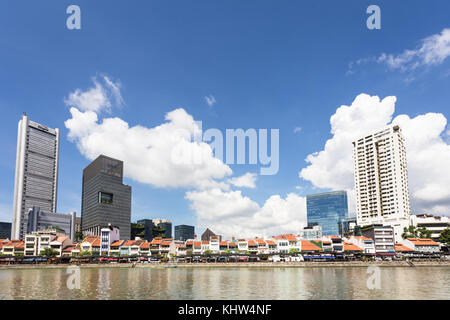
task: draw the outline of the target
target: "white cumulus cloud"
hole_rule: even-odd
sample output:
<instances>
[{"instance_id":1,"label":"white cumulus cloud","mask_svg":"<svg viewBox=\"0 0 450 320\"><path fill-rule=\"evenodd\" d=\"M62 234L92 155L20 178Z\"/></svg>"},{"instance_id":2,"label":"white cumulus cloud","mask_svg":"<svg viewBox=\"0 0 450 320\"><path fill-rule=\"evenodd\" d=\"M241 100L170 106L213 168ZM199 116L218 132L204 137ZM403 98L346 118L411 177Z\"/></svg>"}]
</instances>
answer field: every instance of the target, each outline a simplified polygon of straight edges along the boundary
<instances>
[{"instance_id":1,"label":"white cumulus cloud","mask_svg":"<svg viewBox=\"0 0 450 320\"><path fill-rule=\"evenodd\" d=\"M255 188L256 186L255 184L257 176L255 173L247 173L239 177L235 177L228 180L229 183L237 187Z\"/></svg>"},{"instance_id":2,"label":"white cumulus cloud","mask_svg":"<svg viewBox=\"0 0 450 320\"><path fill-rule=\"evenodd\" d=\"M299 176L319 188L344 189L349 191L350 203L350 211L355 211L353 190L354 186L353 175L352 142L355 138L383 127L391 123L399 124L402 129L406 144L412 213L427 213L446 214L450 213L450 161L450 145L443 140L447 122L446 118L441 114L429 113L411 118L406 115L400 115L393 119L396 97L387 97L381 100L376 96L370 96L366 94L359 94L350 106L340 106L330 120L332 137L326 141L323 150L309 155L306 159L308 166L300 171Z\"/></svg>"},{"instance_id":3,"label":"white cumulus cloud","mask_svg":"<svg viewBox=\"0 0 450 320\"><path fill-rule=\"evenodd\" d=\"M306 199L293 193L288 194L284 199L278 195L274 195L267 199L262 207L249 198L242 195L241 191L226 191L218 189L211 189L200 191L193 191L186 193L186 198L191 201L191 207L197 214L199 227L208 227L216 233L226 236L251 237L260 236L260 237L269 236L285 233L298 233L300 229L306 225Z\"/></svg>"},{"instance_id":4,"label":"white cumulus cloud","mask_svg":"<svg viewBox=\"0 0 450 320\"><path fill-rule=\"evenodd\" d=\"M117 105L121 105L123 101L120 91L120 82L114 82L106 76L102 76L100 77L93 77L92 80L95 86L85 91L77 89L73 92L64 100L65 104L71 107L75 107L83 111L89 111L98 112L103 109L109 111L112 105L112 99Z\"/></svg>"}]
</instances>

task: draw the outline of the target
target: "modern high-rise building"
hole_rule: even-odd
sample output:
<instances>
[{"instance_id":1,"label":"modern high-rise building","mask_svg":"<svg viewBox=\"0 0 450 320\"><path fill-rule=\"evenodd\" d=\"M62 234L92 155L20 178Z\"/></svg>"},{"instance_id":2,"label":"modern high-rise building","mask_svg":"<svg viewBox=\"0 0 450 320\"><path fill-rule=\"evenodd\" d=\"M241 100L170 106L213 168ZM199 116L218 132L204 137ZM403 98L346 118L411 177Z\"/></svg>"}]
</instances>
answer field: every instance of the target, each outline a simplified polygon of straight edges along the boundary
<instances>
[{"instance_id":1,"label":"modern high-rise building","mask_svg":"<svg viewBox=\"0 0 450 320\"><path fill-rule=\"evenodd\" d=\"M76 213L72 212L68 214L55 213L47 212L42 210L38 207L34 206L35 207L29 209L28 216L27 228L26 233L30 234L34 232L46 230L53 227L57 228L65 232L65 233L73 242L75 239L75 235Z\"/></svg>"},{"instance_id":2,"label":"modern high-rise building","mask_svg":"<svg viewBox=\"0 0 450 320\"><path fill-rule=\"evenodd\" d=\"M40 207L43 210L50 212L56 212L57 204L58 159L59 157L59 129L52 129L32 121L24 113L18 125L18 135L16 159L15 181L14 192L13 217L11 235L11 239L23 239L27 228L27 222L28 210L34 206Z\"/></svg>"},{"instance_id":3,"label":"modern high-rise building","mask_svg":"<svg viewBox=\"0 0 450 320\"><path fill-rule=\"evenodd\" d=\"M0 239L11 239L11 232L12 224L8 222L0 222Z\"/></svg>"},{"instance_id":4,"label":"modern high-rise building","mask_svg":"<svg viewBox=\"0 0 450 320\"><path fill-rule=\"evenodd\" d=\"M410 204L408 184L408 175L405 142L401 132L401 128L397 125L390 125L382 129L359 138L353 141L354 176L356 195L357 224L361 226L380 224L393 227L396 241L400 241L403 228L409 226L410 216Z\"/></svg>"},{"instance_id":5,"label":"modern high-rise building","mask_svg":"<svg viewBox=\"0 0 450 320\"><path fill-rule=\"evenodd\" d=\"M194 226L184 225L178 225L174 227L175 231L175 240L186 241L189 239L194 239L195 230Z\"/></svg>"},{"instance_id":6,"label":"modern high-rise building","mask_svg":"<svg viewBox=\"0 0 450 320\"><path fill-rule=\"evenodd\" d=\"M308 226L312 226L316 225L321 226L323 235L339 235L339 225L348 215L347 191L332 191L334 192L329 192L317 194L307 195L307 216Z\"/></svg>"},{"instance_id":7,"label":"modern high-rise building","mask_svg":"<svg viewBox=\"0 0 450 320\"><path fill-rule=\"evenodd\" d=\"M165 238L172 238L172 223L170 220L162 219L156 218L158 219L152 219L153 224L154 226L153 231L153 235L154 237L159 236Z\"/></svg>"},{"instance_id":8,"label":"modern high-rise building","mask_svg":"<svg viewBox=\"0 0 450 320\"><path fill-rule=\"evenodd\" d=\"M101 229L109 225L120 228L120 240L130 239L131 213L131 187L127 185L123 184L123 162L103 155L101 155L96 159L83 170L81 225L82 232L86 235L95 235L100 236Z\"/></svg>"}]
</instances>

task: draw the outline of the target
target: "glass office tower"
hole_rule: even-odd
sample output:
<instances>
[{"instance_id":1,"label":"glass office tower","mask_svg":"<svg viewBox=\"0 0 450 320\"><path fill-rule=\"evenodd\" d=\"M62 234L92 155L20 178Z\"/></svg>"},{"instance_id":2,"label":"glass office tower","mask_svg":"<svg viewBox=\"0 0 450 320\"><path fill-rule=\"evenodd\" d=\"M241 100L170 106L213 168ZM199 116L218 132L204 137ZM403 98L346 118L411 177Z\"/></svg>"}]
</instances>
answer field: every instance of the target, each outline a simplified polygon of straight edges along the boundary
<instances>
[{"instance_id":1,"label":"glass office tower","mask_svg":"<svg viewBox=\"0 0 450 320\"><path fill-rule=\"evenodd\" d=\"M321 226L323 235L339 235L339 225L343 219L347 218L348 214L348 208L347 195L346 191L336 191L310 195L307 196L307 220L309 226L317 225Z\"/></svg>"},{"instance_id":2,"label":"glass office tower","mask_svg":"<svg viewBox=\"0 0 450 320\"><path fill-rule=\"evenodd\" d=\"M56 212L57 198L58 165L59 153L59 129L53 129L41 124L35 122L29 119L24 113L18 125L18 132L16 162L14 193L13 214L11 238L15 240L24 238L27 228L28 210L34 206L40 207L41 209L52 213Z\"/></svg>"}]
</instances>

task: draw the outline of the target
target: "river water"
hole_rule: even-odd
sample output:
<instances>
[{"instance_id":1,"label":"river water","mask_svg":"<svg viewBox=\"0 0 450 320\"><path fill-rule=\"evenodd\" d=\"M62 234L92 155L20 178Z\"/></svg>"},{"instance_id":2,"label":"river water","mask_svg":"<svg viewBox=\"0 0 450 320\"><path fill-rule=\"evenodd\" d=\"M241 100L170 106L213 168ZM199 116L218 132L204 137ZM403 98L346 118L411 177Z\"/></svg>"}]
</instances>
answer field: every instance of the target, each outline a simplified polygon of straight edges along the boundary
<instances>
[{"instance_id":1,"label":"river water","mask_svg":"<svg viewBox=\"0 0 450 320\"><path fill-rule=\"evenodd\" d=\"M67 268L16 269L0 270L0 299L215 299L397 299L450 299L450 267L381 267L374 273L366 267L328 267L286 268L281 267L217 268L144 268L137 268L81 268L79 272L80 289L76 289L76 272L71 275L67 273Z\"/></svg>"}]
</instances>

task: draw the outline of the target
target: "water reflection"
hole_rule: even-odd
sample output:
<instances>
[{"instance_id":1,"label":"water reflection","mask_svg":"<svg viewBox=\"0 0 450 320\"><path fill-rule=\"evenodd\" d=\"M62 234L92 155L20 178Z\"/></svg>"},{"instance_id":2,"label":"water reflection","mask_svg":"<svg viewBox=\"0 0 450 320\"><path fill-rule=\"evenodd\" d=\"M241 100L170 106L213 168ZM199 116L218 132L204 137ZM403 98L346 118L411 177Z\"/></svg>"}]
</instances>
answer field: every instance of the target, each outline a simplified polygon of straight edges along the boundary
<instances>
[{"instance_id":1,"label":"water reflection","mask_svg":"<svg viewBox=\"0 0 450 320\"><path fill-rule=\"evenodd\" d=\"M229 300L242 299L450 299L450 268L442 267L380 267L381 290L368 290L366 283L369 275L366 267L306 268L196 268L139 268L81 268L80 277L80 289L68 289L66 268L50 269L24 269L0 270L0 299L225 299Z\"/></svg>"}]
</instances>

